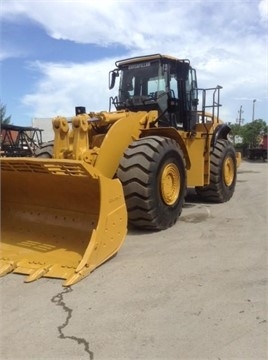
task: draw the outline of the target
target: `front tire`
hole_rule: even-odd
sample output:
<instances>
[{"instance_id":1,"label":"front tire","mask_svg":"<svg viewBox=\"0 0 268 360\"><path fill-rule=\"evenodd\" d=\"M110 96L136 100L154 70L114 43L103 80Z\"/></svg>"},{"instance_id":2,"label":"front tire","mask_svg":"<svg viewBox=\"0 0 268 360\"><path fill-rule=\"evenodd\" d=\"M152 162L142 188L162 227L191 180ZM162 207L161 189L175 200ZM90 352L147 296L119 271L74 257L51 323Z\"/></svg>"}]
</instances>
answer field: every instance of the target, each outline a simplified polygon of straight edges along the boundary
<instances>
[{"instance_id":1,"label":"front tire","mask_svg":"<svg viewBox=\"0 0 268 360\"><path fill-rule=\"evenodd\" d=\"M204 187L197 187L196 190L198 195L203 199L211 202L222 203L230 200L233 195L235 189L237 173L236 158L235 151L233 145L229 141L224 139L219 139L216 143L214 148L210 156L210 184Z\"/></svg>"},{"instance_id":2,"label":"front tire","mask_svg":"<svg viewBox=\"0 0 268 360\"><path fill-rule=\"evenodd\" d=\"M172 226L174 224L181 213L186 191L186 173L183 155L176 142L171 139L158 136L153 136L140 139L133 142L125 152L118 169L117 175L122 183L128 212L129 223L139 228L154 230L162 230Z\"/></svg>"}]
</instances>

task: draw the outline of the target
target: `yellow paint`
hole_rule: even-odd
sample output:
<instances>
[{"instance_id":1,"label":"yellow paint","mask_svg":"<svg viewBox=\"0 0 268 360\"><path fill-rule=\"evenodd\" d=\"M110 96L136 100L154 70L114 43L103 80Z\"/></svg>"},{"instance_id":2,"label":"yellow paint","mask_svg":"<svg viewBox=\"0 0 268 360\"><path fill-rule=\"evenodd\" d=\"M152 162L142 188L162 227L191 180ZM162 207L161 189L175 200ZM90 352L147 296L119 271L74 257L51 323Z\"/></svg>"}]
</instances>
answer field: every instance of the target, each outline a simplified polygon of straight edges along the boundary
<instances>
[{"instance_id":1,"label":"yellow paint","mask_svg":"<svg viewBox=\"0 0 268 360\"><path fill-rule=\"evenodd\" d=\"M54 118L53 125L55 135L53 159L27 158L1 158L2 192L1 213L0 276L12 272L28 275L25 281L33 281L43 276L64 279L64 285L69 286L80 280L116 253L123 244L127 230L127 214L122 185L116 177L117 168L125 150L133 141L141 137L158 135L172 138L176 141L183 154L187 171L187 187L201 186L209 184L211 139L218 123L214 123L212 118L205 124L197 124L194 132L179 131L173 128L158 128L155 122L158 112L135 112L119 111L111 113L104 112L79 115L73 118L71 126L63 117ZM163 170L161 176L161 194L165 203L172 206L178 197L180 184L180 175L175 165L169 163ZM224 168L224 178L227 185L232 182L235 164L227 157Z\"/></svg>"}]
</instances>

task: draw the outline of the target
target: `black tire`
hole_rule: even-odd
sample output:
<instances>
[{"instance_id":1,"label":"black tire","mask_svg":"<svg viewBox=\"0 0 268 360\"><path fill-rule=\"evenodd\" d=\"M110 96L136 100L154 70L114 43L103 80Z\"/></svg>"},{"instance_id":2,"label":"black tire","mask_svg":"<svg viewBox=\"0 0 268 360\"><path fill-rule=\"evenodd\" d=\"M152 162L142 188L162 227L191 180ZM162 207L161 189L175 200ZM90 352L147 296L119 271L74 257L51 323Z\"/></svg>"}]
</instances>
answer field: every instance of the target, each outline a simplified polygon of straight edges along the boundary
<instances>
[{"instance_id":1,"label":"black tire","mask_svg":"<svg viewBox=\"0 0 268 360\"><path fill-rule=\"evenodd\" d=\"M186 191L186 170L183 155L176 142L171 139L157 136L153 136L140 139L133 142L125 152L118 169L117 175L122 183L127 206L129 223L139 228L151 230L162 230L172 226L174 224L181 213Z\"/></svg>"},{"instance_id":2,"label":"black tire","mask_svg":"<svg viewBox=\"0 0 268 360\"><path fill-rule=\"evenodd\" d=\"M235 150L232 144L228 140L222 139L217 141L214 148L211 153L210 158L210 185L203 187L196 187L197 194L204 200L217 203L222 203L230 200L233 195L235 189L237 173L236 158Z\"/></svg>"},{"instance_id":3,"label":"black tire","mask_svg":"<svg viewBox=\"0 0 268 360\"><path fill-rule=\"evenodd\" d=\"M52 158L53 156L53 141L49 141L51 142L43 143L40 148L35 151L35 157L44 158Z\"/></svg>"}]
</instances>

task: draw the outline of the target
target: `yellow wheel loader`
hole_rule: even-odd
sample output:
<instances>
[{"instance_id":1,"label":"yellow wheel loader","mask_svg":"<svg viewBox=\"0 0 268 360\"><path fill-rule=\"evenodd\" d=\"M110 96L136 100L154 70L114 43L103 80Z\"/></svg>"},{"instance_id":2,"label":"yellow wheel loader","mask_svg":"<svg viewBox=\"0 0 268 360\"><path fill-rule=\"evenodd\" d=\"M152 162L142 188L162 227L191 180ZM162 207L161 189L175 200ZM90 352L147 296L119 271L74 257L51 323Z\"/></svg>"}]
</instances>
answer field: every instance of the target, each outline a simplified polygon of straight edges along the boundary
<instances>
[{"instance_id":1,"label":"yellow wheel loader","mask_svg":"<svg viewBox=\"0 0 268 360\"><path fill-rule=\"evenodd\" d=\"M109 88L113 88L118 76L120 80L118 95L110 98L109 112L87 113L85 107L76 107L76 114L72 119L57 117L53 119L54 141L41 147L34 158L1 158L1 165L1 223L0 274L15 273L28 275L24 281L29 282L42 277L63 278L65 286L70 286L85 277L97 267L117 253L126 236L127 222L139 228L156 231L165 229L175 224L182 210L187 188L194 188L203 199L211 202L226 202L233 196L236 182L236 170L240 160L228 138L230 128L219 119L220 95L220 86L208 89L199 89L197 85L196 72L191 66L189 60L156 54L127 59L116 62L116 68L109 73ZM207 102L211 93L211 103ZM110 111L113 105L116 111Z\"/></svg>"}]
</instances>

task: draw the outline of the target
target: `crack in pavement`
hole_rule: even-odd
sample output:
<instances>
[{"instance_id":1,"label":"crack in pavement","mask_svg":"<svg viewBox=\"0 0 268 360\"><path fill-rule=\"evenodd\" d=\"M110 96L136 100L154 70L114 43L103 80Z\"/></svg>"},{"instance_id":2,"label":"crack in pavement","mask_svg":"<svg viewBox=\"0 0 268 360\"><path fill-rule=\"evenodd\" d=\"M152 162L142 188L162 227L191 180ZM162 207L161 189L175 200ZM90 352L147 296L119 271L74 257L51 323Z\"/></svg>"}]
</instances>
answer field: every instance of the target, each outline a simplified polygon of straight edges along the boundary
<instances>
[{"instance_id":1,"label":"crack in pavement","mask_svg":"<svg viewBox=\"0 0 268 360\"><path fill-rule=\"evenodd\" d=\"M75 341L79 344L79 345L83 343L85 352L89 355L89 359L92 360L94 359L94 354L89 348L89 343L84 338L80 338L73 336L66 336L63 331L64 328L68 326L72 316L73 309L69 308L65 303L63 300L63 296L68 293L73 291L74 290L70 287L63 289L65 290L60 293L59 293L53 297L52 296L51 302L55 304L62 307L65 313L67 313L66 319L64 323L62 325L58 326L59 338L64 339L69 339Z\"/></svg>"}]
</instances>

